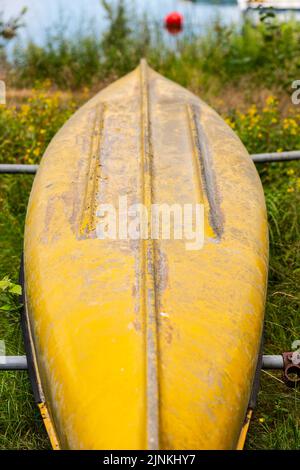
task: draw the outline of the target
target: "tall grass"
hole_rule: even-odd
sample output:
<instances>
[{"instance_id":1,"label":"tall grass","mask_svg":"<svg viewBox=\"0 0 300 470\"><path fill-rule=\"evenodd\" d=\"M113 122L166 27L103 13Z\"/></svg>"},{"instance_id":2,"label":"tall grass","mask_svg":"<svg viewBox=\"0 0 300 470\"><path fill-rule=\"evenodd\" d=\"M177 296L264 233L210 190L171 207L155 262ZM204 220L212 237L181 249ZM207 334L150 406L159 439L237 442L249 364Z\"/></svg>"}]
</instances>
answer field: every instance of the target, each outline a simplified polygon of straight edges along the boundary
<instances>
[{"instance_id":1,"label":"tall grass","mask_svg":"<svg viewBox=\"0 0 300 470\"><path fill-rule=\"evenodd\" d=\"M71 38L65 28L58 26L48 33L45 43L41 46L32 41L24 46L19 43L14 50L13 61L13 70L11 74L12 86L31 86L37 81L51 80L53 84L60 88L69 89L77 89L85 86L89 86L109 78L121 76L134 68L142 57L146 55L151 43L150 30L146 19L135 19L133 24L129 19L122 1L113 9L107 1L101 0L108 20L108 28L101 36L94 31L88 33L85 28L78 31L76 35Z\"/></svg>"},{"instance_id":2,"label":"tall grass","mask_svg":"<svg viewBox=\"0 0 300 470\"><path fill-rule=\"evenodd\" d=\"M270 239L270 266L269 287L266 311L266 335L265 352L273 354L290 349L292 341L300 337L299 311L300 259L300 162L258 165L264 187L269 217ZM49 141L63 122L75 110L74 98L56 93L50 95L49 91L33 90L34 96L11 109L3 107L0 116L0 147L3 152L1 161L17 161L38 163ZM247 447L264 449L279 448L299 448L299 398L299 392L287 389L282 383L280 374L271 372L271 376L263 374L258 404L247 442ZM0 448L48 448L49 444L36 410L26 374L9 372L0 375ZM237 132L250 151L276 151L280 146L288 151L300 145L300 122L298 111L292 108L282 117L277 98L270 96L263 107L251 106L245 111L228 109L224 118ZM0 178L0 279L7 274L15 283L18 278L19 261L21 256L25 213L32 180L31 176L2 176ZM15 301L8 302L6 292L0 292L0 337L6 340L9 355L23 353L23 348L19 325L19 312ZM5 134L5 122L10 123ZM3 305L11 308L2 310ZM81 104L83 96L76 104ZM39 132L47 127L47 132ZM32 128L28 130L28 122ZM17 134L19 138L16 146Z\"/></svg>"},{"instance_id":3,"label":"tall grass","mask_svg":"<svg viewBox=\"0 0 300 470\"><path fill-rule=\"evenodd\" d=\"M299 290L300 282L300 192L299 187L291 191L290 181L296 178L299 185L300 179L300 166L297 162L288 164L272 164L268 166L260 166L260 173L264 187L269 219L270 241L270 260L268 293L266 309L264 354L278 354L278 352L291 350L292 341L300 338L300 324L299 320L300 300ZM282 381L281 374L271 371L264 371L262 375L257 409L250 430L247 443L247 448L258 449L300 449L300 389L288 389Z\"/></svg>"},{"instance_id":4,"label":"tall grass","mask_svg":"<svg viewBox=\"0 0 300 470\"><path fill-rule=\"evenodd\" d=\"M27 372L0 372L0 449L38 449L50 448L38 411L35 407ZM0 280L6 273L14 282L18 282L19 265L22 249L24 223L27 204L32 181L32 176L22 176L18 178L1 175L0 180L0 244L1 248L0 261ZM9 297L6 290L0 290L0 338L5 341L6 353L13 355L24 354L24 349L20 326L20 311L17 296Z\"/></svg>"}]
</instances>

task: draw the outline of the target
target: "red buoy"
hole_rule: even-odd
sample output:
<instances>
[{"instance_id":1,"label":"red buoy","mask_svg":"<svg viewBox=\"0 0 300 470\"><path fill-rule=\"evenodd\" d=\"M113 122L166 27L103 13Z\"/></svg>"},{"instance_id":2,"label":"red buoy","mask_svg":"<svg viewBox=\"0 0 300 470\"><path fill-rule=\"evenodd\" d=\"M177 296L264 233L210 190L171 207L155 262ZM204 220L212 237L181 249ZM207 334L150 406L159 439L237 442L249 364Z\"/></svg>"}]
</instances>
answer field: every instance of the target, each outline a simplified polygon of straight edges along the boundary
<instances>
[{"instance_id":1,"label":"red buoy","mask_svg":"<svg viewBox=\"0 0 300 470\"><path fill-rule=\"evenodd\" d=\"M183 16L178 12L174 11L174 12L169 13L165 18L164 22L165 26L169 33L173 34L177 34L182 31L183 27Z\"/></svg>"}]
</instances>

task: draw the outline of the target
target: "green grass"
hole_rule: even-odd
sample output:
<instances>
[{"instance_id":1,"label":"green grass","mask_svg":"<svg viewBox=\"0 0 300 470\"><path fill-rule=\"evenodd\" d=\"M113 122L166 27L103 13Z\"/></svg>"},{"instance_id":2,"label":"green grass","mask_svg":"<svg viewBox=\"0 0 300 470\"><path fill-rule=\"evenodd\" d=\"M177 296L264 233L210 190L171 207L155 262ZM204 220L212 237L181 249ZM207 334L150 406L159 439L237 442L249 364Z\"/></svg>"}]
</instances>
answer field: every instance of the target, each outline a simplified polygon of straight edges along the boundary
<instances>
[{"instance_id":1,"label":"green grass","mask_svg":"<svg viewBox=\"0 0 300 470\"><path fill-rule=\"evenodd\" d=\"M35 405L27 373L23 372L0 372L0 449L44 449L49 448L48 439L45 432L37 409ZM6 274L14 281L18 283L18 276L20 260L22 249L24 222L28 198L32 182L32 176L4 176L0 177L0 244L1 248L0 263L0 279ZM17 297L9 296L3 291L0 295L2 308L4 304L10 306L10 310L0 310L0 338L5 341L6 353L13 355L24 354L24 350L20 325L20 311Z\"/></svg>"},{"instance_id":2,"label":"green grass","mask_svg":"<svg viewBox=\"0 0 300 470\"><path fill-rule=\"evenodd\" d=\"M201 36L191 33L186 33L170 46L170 42L166 41L161 25L151 26L147 18L141 20L126 12L121 1L119 6L113 10L106 4L109 26L106 32L101 36L83 26L71 38L65 25L59 25L49 31L46 42L42 47L32 39L28 44L16 43L13 58L8 59L2 58L2 69L7 71L6 78L8 84L15 87L30 87L35 83L50 79L53 85L66 89L79 89L85 86L96 86L100 83L114 79L132 70L144 55L155 69L170 78L194 89L204 91L211 90L220 92L226 83L237 84L241 78L247 79L247 85L252 90L263 83L265 87L280 87L290 91L291 82L299 77L300 67L300 23L295 21L280 23L276 17L261 15L259 25L254 25L247 21L241 26L233 25L226 27L217 22L207 27Z\"/></svg>"},{"instance_id":3,"label":"green grass","mask_svg":"<svg viewBox=\"0 0 300 470\"><path fill-rule=\"evenodd\" d=\"M265 192L268 209L270 230L270 263L269 286L266 313L266 335L265 352L274 354L290 349L293 340L300 338L299 312L300 256L300 194L299 190L300 170L300 162L258 165ZM247 449L297 449L300 444L299 402L300 396L298 391L288 389L282 384L280 374L262 374L262 385L259 397L259 402L250 430L247 442ZM28 379L25 373L5 372L0 375L1 400L0 405L0 448L6 449L35 448L44 449L50 447L33 400ZM0 279L7 274L13 281L17 281L22 245L25 213L32 180L31 176L0 176ZM259 125L262 132L267 128L270 120L276 116L280 122L284 122L278 115L279 111L272 99L268 109L256 110L257 118L252 105L246 113L228 111L226 119L236 128L251 151L258 150L254 145L251 137L257 130L255 126ZM49 107L42 107L40 91L38 91L39 99L33 101L40 110L38 114L33 106L27 119L34 115L40 124L46 116L52 124L48 129L47 139L41 143L37 140L35 144L41 150L35 157L34 146L28 145L30 152L29 157L38 160L52 134L56 132L58 122L67 117L74 108L74 100L69 99L69 109L67 101L55 106L55 119L51 121L51 98L43 94L43 99L48 101ZM19 312L16 301L10 297L11 307L8 311L0 311L0 337L6 340L8 354L24 353L19 324ZM271 136L267 145L263 140L261 150L276 150L279 144L288 150L298 144L299 134L280 133L280 129L268 129ZM22 106L16 108L14 119L19 126L27 127L27 121L19 118L25 110ZM8 305L7 294L3 292L0 296L1 305ZM17 130L13 129L11 137L8 133L5 139L13 139ZM15 151L15 159L17 159L20 143ZM254 116L254 129L250 126ZM278 133L282 138L278 142ZM31 138L25 135L24 140ZM61 115L57 116L60 108ZM23 135L21 128L19 134Z\"/></svg>"},{"instance_id":4,"label":"green grass","mask_svg":"<svg viewBox=\"0 0 300 470\"><path fill-rule=\"evenodd\" d=\"M292 163L273 164L261 167L260 172L265 191L268 210L270 233L270 255L269 284L266 308L265 333L265 340L264 353L271 354L291 350L292 341L300 338L300 324L299 320L300 300L299 294L300 276L300 195L299 190L287 193L291 170L299 177L300 173L300 163ZM247 448L254 449L300 449L300 391L295 389L288 389L282 382L281 374L272 371L262 372L261 389L259 393L258 404L250 430L247 442Z\"/></svg>"}]
</instances>

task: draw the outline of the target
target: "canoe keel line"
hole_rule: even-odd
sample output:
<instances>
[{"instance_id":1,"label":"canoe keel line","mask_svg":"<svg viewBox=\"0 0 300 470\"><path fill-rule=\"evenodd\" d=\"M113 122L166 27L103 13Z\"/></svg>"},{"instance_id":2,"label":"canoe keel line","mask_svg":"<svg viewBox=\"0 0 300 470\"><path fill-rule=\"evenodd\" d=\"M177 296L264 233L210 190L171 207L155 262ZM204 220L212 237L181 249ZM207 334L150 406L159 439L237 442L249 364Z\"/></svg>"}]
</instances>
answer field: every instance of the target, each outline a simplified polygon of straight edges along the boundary
<instances>
[{"instance_id":1,"label":"canoe keel line","mask_svg":"<svg viewBox=\"0 0 300 470\"><path fill-rule=\"evenodd\" d=\"M251 416L248 406L254 378L262 329L267 276L268 248L266 214L262 190L252 162L237 137L208 106L186 90L158 75L143 60L138 69L101 92L74 115L56 136L46 151L33 185L26 221L24 253L24 303L23 326L29 371L34 383L35 393L53 448L87 449L108 448L183 449L242 448ZM98 240L99 203L115 203L123 193L134 203L141 203L150 216L154 204L203 204L205 247L198 251L187 251L183 240L162 240L151 236L151 216L147 220L147 235L138 239Z\"/></svg>"},{"instance_id":2,"label":"canoe keel line","mask_svg":"<svg viewBox=\"0 0 300 470\"><path fill-rule=\"evenodd\" d=\"M141 282L143 286L143 303L144 313L146 320L146 335L147 389L147 431L148 449L154 450L159 448L159 410L158 367L158 309L156 291L156 272L155 267L156 263L155 242L150 236L146 239L141 241L142 245L142 251ZM149 95L147 69L147 64L143 60L140 67L141 101L141 169L142 199L145 207L149 215L151 212L151 207L153 199L152 192L153 153L151 127ZM148 233L151 233L150 220L150 216L148 219Z\"/></svg>"}]
</instances>

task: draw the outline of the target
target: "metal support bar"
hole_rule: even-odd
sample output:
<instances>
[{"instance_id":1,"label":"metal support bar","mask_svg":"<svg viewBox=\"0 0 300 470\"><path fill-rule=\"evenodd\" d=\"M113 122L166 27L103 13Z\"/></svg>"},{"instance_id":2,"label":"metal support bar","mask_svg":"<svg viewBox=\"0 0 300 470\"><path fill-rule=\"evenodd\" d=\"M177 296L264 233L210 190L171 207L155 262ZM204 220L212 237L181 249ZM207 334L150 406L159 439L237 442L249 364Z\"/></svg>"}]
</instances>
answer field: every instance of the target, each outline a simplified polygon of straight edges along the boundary
<instances>
[{"instance_id":1,"label":"metal support bar","mask_svg":"<svg viewBox=\"0 0 300 470\"><path fill-rule=\"evenodd\" d=\"M34 165L16 164L0 164L0 174L33 174L37 173L38 165Z\"/></svg>"},{"instance_id":2,"label":"metal support bar","mask_svg":"<svg viewBox=\"0 0 300 470\"><path fill-rule=\"evenodd\" d=\"M284 362L283 357L282 355L263 355L262 362L262 369L276 369L283 370L284 366Z\"/></svg>"},{"instance_id":3,"label":"metal support bar","mask_svg":"<svg viewBox=\"0 0 300 470\"><path fill-rule=\"evenodd\" d=\"M0 370L27 370L27 361L26 356L0 356ZM262 369L278 369L282 370L284 367L284 361L282 355L263 355L262 362Z\"/></svg>"},{"instance_id":4,"label":"metal support bar","mask_svg":"<svg viewBox=\"0 0 300 470\"><path fill-rule=\"evenodd\" d=\"M300 151L287 151L289 152L268 153L256 154L252 154L251 156L253 160L255 163L278 162L285 161L300 160Z\"/></svg>"},{"instance_id":5,"label":"metal support bar","mask_svg":"<svg viewBox=\"0 0 300 470\"><path fill-rule=\"evenodd\" d=\"M262 355L262 369L266 370L270 369L275 370L283 370L283 378L287 386L292 387L296 386L300 381L300 371L299 366L291 364L287 361L291 353L283 353L283 355ZM25 370L29 369L28 368L27 360L26 356L0 356L0 371Z\"/></svg>"},{"instance_id":6,"label":"metal support bar","mask_svg":"<svg viewBox=\"0 0 300 470\"><path fill-rule=\"evenodd\" d=\"M296 387L300 382L300 366L299 361L295 360L294 356L296 352L285 352L280 355L264 355L262 359L262 369L282 370L283 374L283 380L285 384L289 387Z\"/></svg>"},{"instance_id":7,"label":"metal support bar","mask_svg":"<svg viewBox=\"0 0 300 470\"><path fill-rule=\"evenodd\" d=\"M27 370L28 366L27 365L27 360L26 356L0 356L0 370L6 370L4 371L13 370Z\"/></svg>"}]
</instances>

